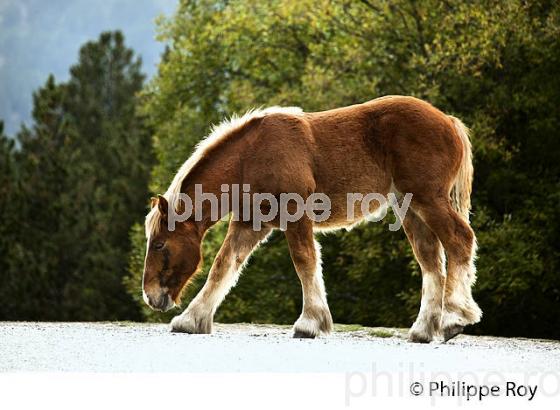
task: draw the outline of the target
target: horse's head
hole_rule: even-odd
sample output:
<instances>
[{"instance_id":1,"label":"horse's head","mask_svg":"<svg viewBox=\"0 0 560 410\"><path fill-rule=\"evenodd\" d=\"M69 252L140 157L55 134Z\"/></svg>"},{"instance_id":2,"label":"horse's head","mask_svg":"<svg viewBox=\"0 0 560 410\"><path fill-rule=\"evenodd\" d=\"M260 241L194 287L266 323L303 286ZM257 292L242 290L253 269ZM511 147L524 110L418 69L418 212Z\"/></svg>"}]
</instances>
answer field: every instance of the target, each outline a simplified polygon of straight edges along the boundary
<instances>
[{"instance_id":1,"label":"horse's head","mask_svg":"<svg viewBox=\"0 0 560 410\"><path fill-rule=\"evenodd\" d=\"M175 230L169 231L167 222L168 212L168 202L162 195L152 199L152 209L146 219L147 248L143 276L143 294L144 300L152 309L166 311L175 306L179 301L182 290L201 264L201 249L202 234L194 221L187 221L175 224Z\"/></svg>"}]
</instances>

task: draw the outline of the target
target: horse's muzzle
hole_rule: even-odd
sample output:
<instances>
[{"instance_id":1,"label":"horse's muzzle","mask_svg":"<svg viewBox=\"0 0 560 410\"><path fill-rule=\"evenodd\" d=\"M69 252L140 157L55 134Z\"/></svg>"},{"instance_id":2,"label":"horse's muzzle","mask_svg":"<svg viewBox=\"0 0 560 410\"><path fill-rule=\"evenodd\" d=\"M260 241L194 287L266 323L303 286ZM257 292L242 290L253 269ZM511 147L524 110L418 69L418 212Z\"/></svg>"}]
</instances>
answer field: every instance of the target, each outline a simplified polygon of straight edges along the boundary
<instances>
[{"instance_id":1,"label":"horse's muzzle","mask_svg":"<svg viewBox=\"0 0 560 410\"><path fill-rule=\"evenodd\" d=\"M143 298L146 304L154 310L165 312L174 307L175 303L174 302L169 294L162 291L158 294L154 296L152 293L146 293L144 290L143 294Z\"/></svg>"}]
</instances>

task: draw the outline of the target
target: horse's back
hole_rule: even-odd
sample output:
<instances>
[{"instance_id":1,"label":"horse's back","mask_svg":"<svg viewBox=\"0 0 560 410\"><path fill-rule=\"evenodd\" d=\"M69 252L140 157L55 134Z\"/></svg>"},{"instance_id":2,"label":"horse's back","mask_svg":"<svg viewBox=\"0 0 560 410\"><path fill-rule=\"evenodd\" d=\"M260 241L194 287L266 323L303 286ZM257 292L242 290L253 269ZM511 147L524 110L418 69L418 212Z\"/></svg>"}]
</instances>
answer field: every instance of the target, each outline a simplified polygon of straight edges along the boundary
<instances>
[{"instance_id":1,"label":"horse's back","mask_svg":"<svg viewBox=\"0 0 560 410\"><path fill-rule=\"evenodd\" d=\"M461 140L456 134L452 121L447 115L427 102L414 97L404 96L386 96L364 103L322 112L306 114L306 119L310 122L318 152L317 156L326 168L334 168L336 174L349 177L358 183L364 179L375 179L375 192L385 193L393 182L404 179L423 179L425 183L434 180L434 176L443 174L458 167L462 150ZM330 178L332 173L327 171Z\"/></svg>"}]
</instances>

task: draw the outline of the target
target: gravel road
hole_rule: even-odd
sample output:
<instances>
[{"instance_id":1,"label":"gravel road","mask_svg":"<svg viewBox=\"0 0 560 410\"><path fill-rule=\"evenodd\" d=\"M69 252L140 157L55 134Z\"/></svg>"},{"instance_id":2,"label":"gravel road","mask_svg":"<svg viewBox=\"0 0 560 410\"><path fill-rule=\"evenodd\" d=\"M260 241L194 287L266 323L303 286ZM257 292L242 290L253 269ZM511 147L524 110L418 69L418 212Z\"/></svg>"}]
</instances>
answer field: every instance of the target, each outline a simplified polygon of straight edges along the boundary
<instances>
[{"instance_id":1,"label":"gravel road","mask_svg":"<svg viewBox=\"0 0 560 410\"><path fill-rule=\"evenodd\" d=\"M405 341L405 331L398 329L366 328L349 325L337 325L331 336L314 340L291 338L291 328L282 326L242 324L228 325L216 324L213 335L194 335L170 333L167 325L120 322L108 323L56 323L4 322L0 325L0 372L38 371L123 372L369 372L374 367L390 372L403 371L404 367L413 365L425 371L436 372L470 371L475 372L557 372L560 368L560 342L556 341L484 337L460 336L446 344L434 343L427 345L413 344Z\"/></svg>"}]
</instances>

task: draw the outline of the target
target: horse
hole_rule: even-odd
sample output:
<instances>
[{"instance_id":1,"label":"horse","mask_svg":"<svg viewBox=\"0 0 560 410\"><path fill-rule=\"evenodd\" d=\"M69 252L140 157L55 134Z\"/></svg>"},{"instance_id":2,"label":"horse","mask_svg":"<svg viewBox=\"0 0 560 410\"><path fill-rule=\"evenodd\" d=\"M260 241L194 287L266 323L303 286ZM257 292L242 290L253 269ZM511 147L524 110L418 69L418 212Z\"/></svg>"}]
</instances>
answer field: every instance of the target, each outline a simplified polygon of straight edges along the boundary
<instances>
[{"instance_id":1,"label":"horse","mask_svg":"<svg viewBox=\"0 0 560 410\"><path fill-rule=\"evenodd\" d=\"M232 200L218 201L218 218L210 216L217 204L207 200L195 205L199 218L189 217L170 228L169 219L172 212L186 212L185 202L176 200L179 193L193 198L196 186L203 186L205 194L222 195L226 186L247 186L247 194L268 193L268 199L277 198L283 193L294 193L305 199L319 192L330 198L330 214L326 220L318 221L304 214L298 220L291 220L283 230L296 272L301 282L303 297L302 313L293 326L293 337L312 338L330 333L333 326L322 275L320 248L314 232L350 228L381 208L381 202L372 201L365 208L358 205L349 219L347 193L394 195L401 201L405 193L413 196L402 224L422 273L422 293L419 313L408 334L411 342L427 343L442 338L446 341L463 332L465 326L479 322L483 313L471 295L476 276L475 263L476 237L469 223L473 172L472 151L468 129L458 118L445 114L427 102L410 96L386 96L363 103L321 112L304 112L298 107L275 107L253 110L240 117L235 116L215 127L180 168L165 194L154 197L145 224L147 244L142 284L144 301L154 310L166 311L179 303L182 291L202 264L201 244L206 232L219 219L230 217L228 231L202 288L183 312L171 320L171 331L201 334L211 333L214 314L229 291L236 283L243 267L253 250L280 226L278 217L270 218L257 230L251 223L251 215L234 215L230 212ZM259 205L270 212L270 200Z\"/></svg>"}]
</instances>

